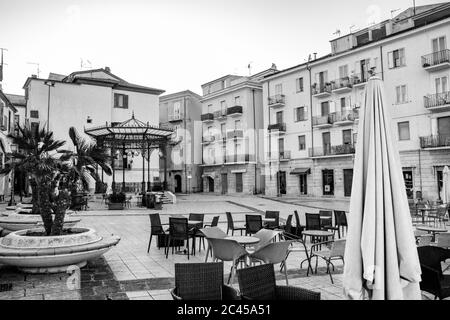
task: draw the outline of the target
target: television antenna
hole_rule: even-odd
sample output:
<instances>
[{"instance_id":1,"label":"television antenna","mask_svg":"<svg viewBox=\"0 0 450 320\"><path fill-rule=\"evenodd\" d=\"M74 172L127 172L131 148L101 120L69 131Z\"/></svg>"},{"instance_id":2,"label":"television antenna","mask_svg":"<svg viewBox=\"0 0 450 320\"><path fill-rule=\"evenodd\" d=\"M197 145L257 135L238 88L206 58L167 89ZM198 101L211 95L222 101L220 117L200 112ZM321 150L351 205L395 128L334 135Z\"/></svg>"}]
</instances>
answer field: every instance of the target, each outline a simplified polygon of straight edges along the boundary
<instances>
[{"instance_id":1,"label":"television antenna","mask_svg":"<svg viewBox=\"0 0 450 320\"><path fill-rule=\"evenodd\" d=\"M251 75L251 64L254 62L252 61L248 63L249 75L250 77Z\"/></svg>"},{"instance_id":2,"label":"television antenna","mask_svg":"<svg viewBox=\"0 0 450 320\"><path fill-rule=\"evenodd\" d=\"M38 79L40 75L40 71L41 71L39 67L40 65L39 63L31 62L27 62L27 64L29 64L37 66L37 75Z\"/></svg>"},{"instance_id":3,"label":"television antenna","mask_svg":"<svg viewBox=\"0 0 450 320\"><path fill-rule=\"evenodd\" d=\"M92 63L88 60L86 59L84 62L82 58L80 58L80 65L81 69L86 68L92 69ZM89 65L87 66L86 67L86 62Z\"/></svg>"},{"instance_id":4,"label":"television antenna","mask_svg":"<svg viewBox=\"0 0 450 320\"><path fill-rule=\"evenodd\" d=\"M341 33L342 32L338 29L332 34L337 35L337 37L340 37Z\"/></svg>"}]
</instances>

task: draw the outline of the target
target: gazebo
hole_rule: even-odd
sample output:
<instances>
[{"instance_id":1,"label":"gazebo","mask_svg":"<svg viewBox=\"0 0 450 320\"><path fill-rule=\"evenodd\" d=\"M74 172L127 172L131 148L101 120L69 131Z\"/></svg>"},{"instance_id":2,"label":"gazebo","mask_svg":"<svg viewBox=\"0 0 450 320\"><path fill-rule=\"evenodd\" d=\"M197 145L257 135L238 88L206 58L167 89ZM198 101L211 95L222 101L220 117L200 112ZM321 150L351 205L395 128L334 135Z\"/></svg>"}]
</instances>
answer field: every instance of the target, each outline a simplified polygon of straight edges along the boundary
<instances>
[{"instance_id":1,"label":"gazebo","mask_svg":"<svg viewBox=\"0 0 450 320\"><path fill-rule=\"evenodd\" d=\"M170 136L173 134L173 130L149 125L149 122L145 123L135 118L133 113L132 118L121 123L112 123L94 127L85 128L84 132L88 135L96 140L97 144L111 150L111 154L114 160L116 152L121 154L124 161L130 151L141 153L142 157L142 191L145 191L145 160L147 160L148 170L147 191L151 191L150 174L150 156L152 151L159 148L162 152L164 160L164 190L166 189L167 169L167 163L166 146L170 140ZM116 186L115 175L115 170L114 161L112 161L112 167L113 175L112 188L114 191ZM123 166L122 171L122 190L125 191L125 169Z\"/></svg>"}]
</instances>

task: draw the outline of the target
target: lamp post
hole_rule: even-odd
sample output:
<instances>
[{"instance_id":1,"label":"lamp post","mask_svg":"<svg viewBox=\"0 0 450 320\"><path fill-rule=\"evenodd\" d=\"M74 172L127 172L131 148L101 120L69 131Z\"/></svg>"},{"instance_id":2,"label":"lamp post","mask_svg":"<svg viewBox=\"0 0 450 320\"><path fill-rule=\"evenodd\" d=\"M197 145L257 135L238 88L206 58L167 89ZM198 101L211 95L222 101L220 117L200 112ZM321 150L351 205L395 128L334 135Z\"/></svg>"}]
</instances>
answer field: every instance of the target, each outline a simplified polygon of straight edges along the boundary
<instances>
[{"instance_id":1,"label":"lamp post","mask_svg":"<svg viewBox=\"0 0 450 320\"><path fill-rule=\"evenodd\" d=\"M47 131L49 131L50 113L50 95L51 91L50 89L55 86L55 82L53 81L45 81L44 84L48 86L48 102L47 119Z\"/></svg>"},{"instance_id":2,"label":"lamp post","mask_svg":"<svg viewBox=\"0 0 450 320\"><path fill-rule=\"evenodd\" d=\"M13 206L16 205L15 199L14 196L14 188L15 182L14 184L15 176L15 161L14 157L11 156L12 163L11 180L11 195L10 200L8 204L9 206ZM11 147L11 154L17 152L17 145L12 144Z\"/></svg>"},{"instance_id":3,"label":"lamp post","mask_svg":"<svg viewBox=\"0 0 450 320\"><path fill-rule=\"evenodd\" d=\"M167 158L165 152L165 149L163 149L164 151L160 151L159 154L160 158L162 158L164 162L164 178L163 187L163 191L166 191L167 189Z\"/></svg>"}]
</instances>

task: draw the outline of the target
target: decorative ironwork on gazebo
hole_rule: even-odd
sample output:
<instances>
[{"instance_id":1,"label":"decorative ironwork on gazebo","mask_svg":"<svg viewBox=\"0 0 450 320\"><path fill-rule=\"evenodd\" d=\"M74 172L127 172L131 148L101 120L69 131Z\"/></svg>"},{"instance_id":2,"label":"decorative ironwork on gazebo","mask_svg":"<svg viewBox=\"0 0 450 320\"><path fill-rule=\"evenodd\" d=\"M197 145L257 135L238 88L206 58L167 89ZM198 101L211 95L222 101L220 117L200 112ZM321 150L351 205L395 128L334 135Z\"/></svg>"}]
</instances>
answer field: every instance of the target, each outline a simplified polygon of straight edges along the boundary
<instances>
[{"instance_id":1,"label":"decorative ironwork on gazebo","mask_svg":"<svg viewBox=\"0 0 450 320\"><path fill-rule=\"evenodd\" d=\"M142 154L142 191L145 191L145 160L147 160L148 172L147 191L151 191L150 174L150 156L152 151L156 149L161 149L164 160L164 190L166 185L167 165L166 145L170 142L170 138L173 134L173 130L150 125L135 118L133 113L132 118L121 123L116 124L112 123L94 127L85 128L85 133L96 140L97 145L111 149L113 175L112 188L114 191L116 186L114 161L116 153L121 153L123 160L127 158L129 152L137 152ZM125 190L125 168L122 168L122 190Z\"/></svg>"}]
</instances>

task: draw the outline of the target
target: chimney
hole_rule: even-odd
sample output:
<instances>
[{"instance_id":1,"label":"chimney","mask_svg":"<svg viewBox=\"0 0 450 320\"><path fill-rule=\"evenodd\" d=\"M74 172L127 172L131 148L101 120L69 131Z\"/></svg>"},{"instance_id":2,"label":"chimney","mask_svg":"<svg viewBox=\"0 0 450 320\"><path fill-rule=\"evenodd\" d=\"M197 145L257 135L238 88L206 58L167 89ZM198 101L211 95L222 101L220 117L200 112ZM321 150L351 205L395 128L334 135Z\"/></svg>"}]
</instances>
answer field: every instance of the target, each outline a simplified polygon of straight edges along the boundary
<instances>
[{"instance_id":1,"label":"chimney","mask_svg":"<svg viewBox=\"0 0 450 320\"><path fill-rule=\"evenodd\" d=\"M316 60L317 53L313 53L314 55L314 60Z\"/></svg>"},{"instance_id":2,"label":"chimney","mask_svg":"<svg viewBox=\"0 0 450 320\"><path fill-rule=\"evenodd\" d=\"M106 72L111 72L111 71L110 67L107 66L104 68Z\"/></svg>"},{"instance_id":3,"label":"chimney","mask_svg":"<svg viewBox=\"0 0 450 320\"><path fill-rule=\"evenodd\" d=\"M32 78L36 79L37 77L37 75L36 74L32 74L31 77Z\"/></svg>"}]
</instances>

